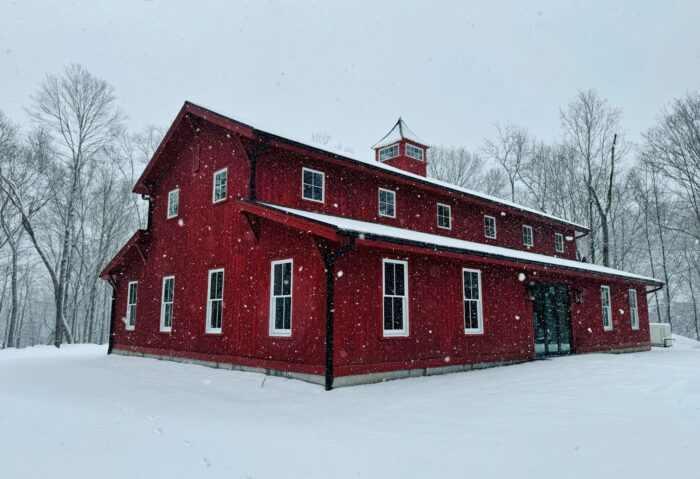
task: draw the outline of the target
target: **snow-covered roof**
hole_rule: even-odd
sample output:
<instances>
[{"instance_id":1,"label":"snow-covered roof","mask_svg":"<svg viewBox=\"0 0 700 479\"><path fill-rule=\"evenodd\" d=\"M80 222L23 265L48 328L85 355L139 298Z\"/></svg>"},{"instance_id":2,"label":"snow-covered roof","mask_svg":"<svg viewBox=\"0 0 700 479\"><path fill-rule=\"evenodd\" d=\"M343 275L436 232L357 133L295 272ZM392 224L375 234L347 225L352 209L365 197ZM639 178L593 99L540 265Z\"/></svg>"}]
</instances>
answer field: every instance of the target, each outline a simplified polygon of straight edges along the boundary
<instances>
[{"instance_id":1,"label":"snow-covered roof","mask_svg":"<svg viewBox=\"0 0 700 479\"><path fill-rule=\"evenodd\" d=\"M423 141L419 139L411 129L405 123L402 118L399 118L397 122L394 126L391 131L371 148L376 149L393 144L401 140L406 139L422 145L427 145Z\"/></svg>"},{"instance_id":2,"label":"snow-covered roof","mask_svg":"<svg viewBox=\"0 0 700 479\"><path fill-rule=\"evenodd\" d=\"M381 240L391 242L396 240L413 243L430 248L436 247L484 256L501 258L517 262L532 263L591 273L616 276L657 284L664 284L656 279L594 264L577 261L480 243L427 233L341 217L316 213L259 202L263 206L336 228L340 232L352 233L361 238L374 237Z\"/></svg>"},{"instance_id":3,"label":"snow-covered roof","mask_svg":"<svg viewBox=\"0 0 700 479\"><path fill-rule=\"evenodd\" d=\"M272 135L284 140L325 152L339 158L361 163L372 168L383 170L399 176L410 178L416 181L441 187L456 192L488 201L494 203L570 225L579 231L589 231L588 227L564 219L538 210L503 199L473 190L461 187L448 182L411 173L376 160L373 153L364 157L342 150L328 146L315 143L278 132L275 128L265 127L261 123L245 120L239 115L231 116L192 102L187 102L195 106L201 108L235 123L246 126L265 134ZM420 140L413 140L423 144Z\"/></svg>"}]
</instances>

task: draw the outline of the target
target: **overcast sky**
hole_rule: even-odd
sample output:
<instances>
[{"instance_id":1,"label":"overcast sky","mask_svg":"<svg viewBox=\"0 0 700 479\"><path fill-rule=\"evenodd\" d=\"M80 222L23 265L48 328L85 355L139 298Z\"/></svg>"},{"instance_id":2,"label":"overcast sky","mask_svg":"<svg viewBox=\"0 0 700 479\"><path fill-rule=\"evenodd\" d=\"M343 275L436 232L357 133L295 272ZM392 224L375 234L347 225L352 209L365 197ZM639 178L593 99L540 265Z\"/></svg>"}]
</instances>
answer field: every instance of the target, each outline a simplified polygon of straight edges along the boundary
<instances>
[{"instance_id":1,"label":"overcast sky","mask_svg":"<svg viewBox=\"0 0 700 479\"><path fill-rule=\"evenodd\" d=\"M360 155L387 132L400 114L419 137L432 144L460 144L475 149L494 132L494 123L509 121L524 125L536 136L550 141L560 134L559 110L581 89L594 88L613 105L623 109L625 127L634 139L655 120L660 108L687 92L700 90L700 1L587 1L357 2L125 1L46 2L0 0L0 108L16 121L27 122L23 109L46 72L58 72L68 63L77 62L115 86L119 104L134 129L150 123L167 127L186 99L231 115L256 120L281 132L307 139L311 132L324 130Z\"/></svg>"}]
</instances>

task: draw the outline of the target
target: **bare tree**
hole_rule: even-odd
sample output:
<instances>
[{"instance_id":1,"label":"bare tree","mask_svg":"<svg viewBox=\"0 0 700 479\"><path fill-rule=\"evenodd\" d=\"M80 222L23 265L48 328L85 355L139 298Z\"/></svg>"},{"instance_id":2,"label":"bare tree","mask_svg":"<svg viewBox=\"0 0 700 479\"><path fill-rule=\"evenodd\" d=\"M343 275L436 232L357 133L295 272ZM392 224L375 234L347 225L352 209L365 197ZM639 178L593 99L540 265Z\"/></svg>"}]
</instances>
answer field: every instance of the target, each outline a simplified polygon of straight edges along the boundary
<instances>
[{"instance_id":1,"label":"bare tree","mask_svg":"<svg viewBox=\"0 0 700 479\"><path fill-rule=\"evenodd\" d=\"M510 190L510 200L516 202L516 183L520 177L521 170L530 152L530 141L528 133L525 129L509 123L504 126L496 124L497 134L496 140L486 140L483 150L484 154L499 164L506 173Z\"/></svg>"},{"instance_id":2,"label":"bare tree","mask_svg":"<svg viewBox=\"0 0 700 479\"><path fill-rule=\"evenodd\" d=\"M71 330L66 327L64 306L70 273L70 258L75 231L74 226L77 199L80 193L81 181L86 164L94 159L98 152L113 142L121 127L122 115L115 107L113 89L108 83L93 76L79 65L69 65L60 76L48 75L33 98L33 104L28 111L35 123L49 135L53 143L53 148L67 177L63 208L65 216L62 227L58 266L49 261L35 234L29 217L21 210L22 222L51 278L54 290L55 320L54 345L59 348L65 334L68 341L72 342ZM19 194L15 189L13 194L17 199ZM14 205L21 209L21 202Z\"/></svg>"}]
</instances>

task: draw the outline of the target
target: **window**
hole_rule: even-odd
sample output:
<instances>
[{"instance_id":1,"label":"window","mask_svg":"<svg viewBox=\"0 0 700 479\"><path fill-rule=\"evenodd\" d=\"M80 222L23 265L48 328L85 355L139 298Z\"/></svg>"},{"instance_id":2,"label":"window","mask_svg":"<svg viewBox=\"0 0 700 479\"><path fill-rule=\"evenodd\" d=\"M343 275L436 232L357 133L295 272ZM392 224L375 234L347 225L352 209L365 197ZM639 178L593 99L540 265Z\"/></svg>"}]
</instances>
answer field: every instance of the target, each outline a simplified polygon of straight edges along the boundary
<instances>
[{"instance_id":1,"label":"window","mask_svg":"<svg viewBox=\"0 0 700 479\"><path fill-rule=\"evenodd\" d=\"M127 305L125 326L127 330L135 330L136 313L137 293L137 281L133 281L128 283Z\"/></svg>"},{"instance_id":2,"label":"window","mask_svg":"<svg viewBox=\"0 0 700 479\"><path fill-rule=\"evenodd\" d=\"M392 191L380 188L379 191L379 215L382 216L394 218L396 217L395 202L396 193Z\"/></svg>"},{"instance_id":3,"label":"window","mask_svg":"<svg viewBox=\"0 0 700 479\"><path fill-rule=\"evenodd\" d=\"M437 223L438 227L446 229L451 229L451 207L448 205L437 203Z\"/></svg>"},{"instance_id":4,"label":"window","mask_svg":"<svg viewBox=\"0 0 700 479\"><path fill-rule=\"evenodd\" d=\"M496 220L493 216L484 215L484 229L485 237L495 239L496 237Z\"/></svg>"},{"instance_id":5,"label":"window","mask_svg":"<svg viewBox=\"0 0 700 479\"><path fill-rule=\"evenodd\" d=\"M383 259L383 330L384 336L408 336L408 307L407 284L407 262Z\"/></svg>"},{"instance_id":6,"label":"window","mask_svg":"<svg viewBox=\"0 0 700 479\"><path fill-rule=\"evenodd\" d=\"M555 251L560 253L564 252L564 240L563 235L559 233L555 233L554 238L555 247Z\"/></svg>"},{"instance_id":7,"label":"window","mask_svg":"<svg viewBox=\"0 0 700 479\"><path fill-rule=\"evenodd\" d=\"M527 247L532 247L533 245L533 231L531 226L523 225L522 233L523 237L523 244Z\"/></svg>"},{"instance_id":8,"label":"window","mask_svg":"<svg viewBox=\"0 0 700 479\"><path fill-rule=\"evenodd\" d=\"M173 305L174 297L174 288L175 276L168 276L163 278L162 287L161 312L160 327L160 331L165 332L170 332L172 329Z\"/></svg>"},{"instance_id":9,"label":"window","mask_svg":"<svg viewBox=\"0 0 700 479\"><path fill-rule=\"evenodd\" d=\"M226 199L227 195L227 167L214 173L213 182L213 197L212 199L213 203L221 202Z\"/></svg>"},{"instance_id":10,"label":"window","mask_svg":"<svg viewBox=\"0 0 700 479\"><path fill-rule=\"evenodd\" d=\"M270 311L270 335L275 336L291 336L292 296L292 279L293 261L291 260L273 261L271 268Z\"/></svg>"},{"instance_id":11,"label":"window","mask_svg":"<svg viewBox=\"0 0 700 479\"><path fill-rule=\"evenodd\" d=\"M637 299L637 293L636 289L629 289L629 303L630 315L631 327L634 331L639 329L639 321Z\"/></svg>"},{"instance_id":12,"label":"window","mask_svg":"<svg viewBox=\"0 0 700 479\"><path fill-rule=\"evenodd\" d=\"M399 147L398 143L393 145L389 146L379 149L379 157L380 161L385 161L398 156L399 154Z\"/></svg>"},{"instance_id":13,"label":"window","mask_svg":"<svg viewBox=\"0 0 700 479\"><path fill-rule=\"evenodd\" d=\"M483 334L482 305L480 270L463 269L463 290L464 312L464 328L466 334Z\"/></svg>"},{"instance_id":14,"label":"window","mask_svg":"<svg viewBox=\"0 0 700 479\"><path fill-rule=\"evenodd\" d=\"M174 189L168 193L167 219L172 218L178 216L179 202L179 189Z\"/></svg>"},{"instance_id":15,"label":"window","mask_svg":"<svg viewBox=\"0 0 700 479\"><path fill-rule=\"evenodd\" d=\"M602 312L603 326L604 330L608 331L612 330L613 326L612 322L611 309L610 290L609 286L601 286L601 294Z\"/></svg>"},{"instance_id":16,"label":"window","mask_svg":"<svg viewBox=\"0 0 700 479\"><path fill-rule=\"evenodd\" d=\"M319 202L324 202L325 173L306 168L302 168L302 197L307 200Z\"/></svg>"},{"instance_id":17,"label":"window","mask_svg":"<svg viewBox=\"0 0 700 479\"><path fill-rule=\"evenodd\" d=\"M422 161L423 161L424 157L424 150L421 148L408 144L405 145L406 151L406 156L412 158Z\"/></svg>"},{"instance_id":18,"label":"window","mask_svg":"<svg viewBox=\"0 0 700 479\"><path fill-rule=\"evenodd\" d=\"M207 311L206 333L221 333L222 323L223 301L224 269L209 270L208 290Z\"/></svg>"}]
</instances>

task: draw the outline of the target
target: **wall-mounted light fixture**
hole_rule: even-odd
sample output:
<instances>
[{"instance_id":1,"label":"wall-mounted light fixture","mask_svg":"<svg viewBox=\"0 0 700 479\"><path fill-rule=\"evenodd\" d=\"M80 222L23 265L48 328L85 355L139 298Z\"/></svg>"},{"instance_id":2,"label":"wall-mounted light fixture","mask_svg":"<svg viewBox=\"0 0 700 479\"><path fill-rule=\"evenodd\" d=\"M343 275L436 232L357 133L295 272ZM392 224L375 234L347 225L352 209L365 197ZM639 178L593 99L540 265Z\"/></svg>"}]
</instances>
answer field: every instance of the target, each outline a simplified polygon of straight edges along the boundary
<instances>
[{"instance_id":1,"label":"wall-mounted light fixture","mask_svg":"<svg viewBox=\"0 0 700 479\"><path fill-rule=\"evenodd\" d=\"M536 296L536 282L534 281L530 281L527 285L526 289L528 297L530 301L534 301Z\"/></svg>"},{"instance_id":2,"label":"wall-mounted light fixture","mask_svg":"<svg viewBox=\"0 0 700 479\"><path fill-rule=\"evenodd\" d=\"M581 304L583 299L583 291L582 289L577 287L577 288L574 289L574 295L575 303L577 304Z\"/></svg>"}]
</instances>

